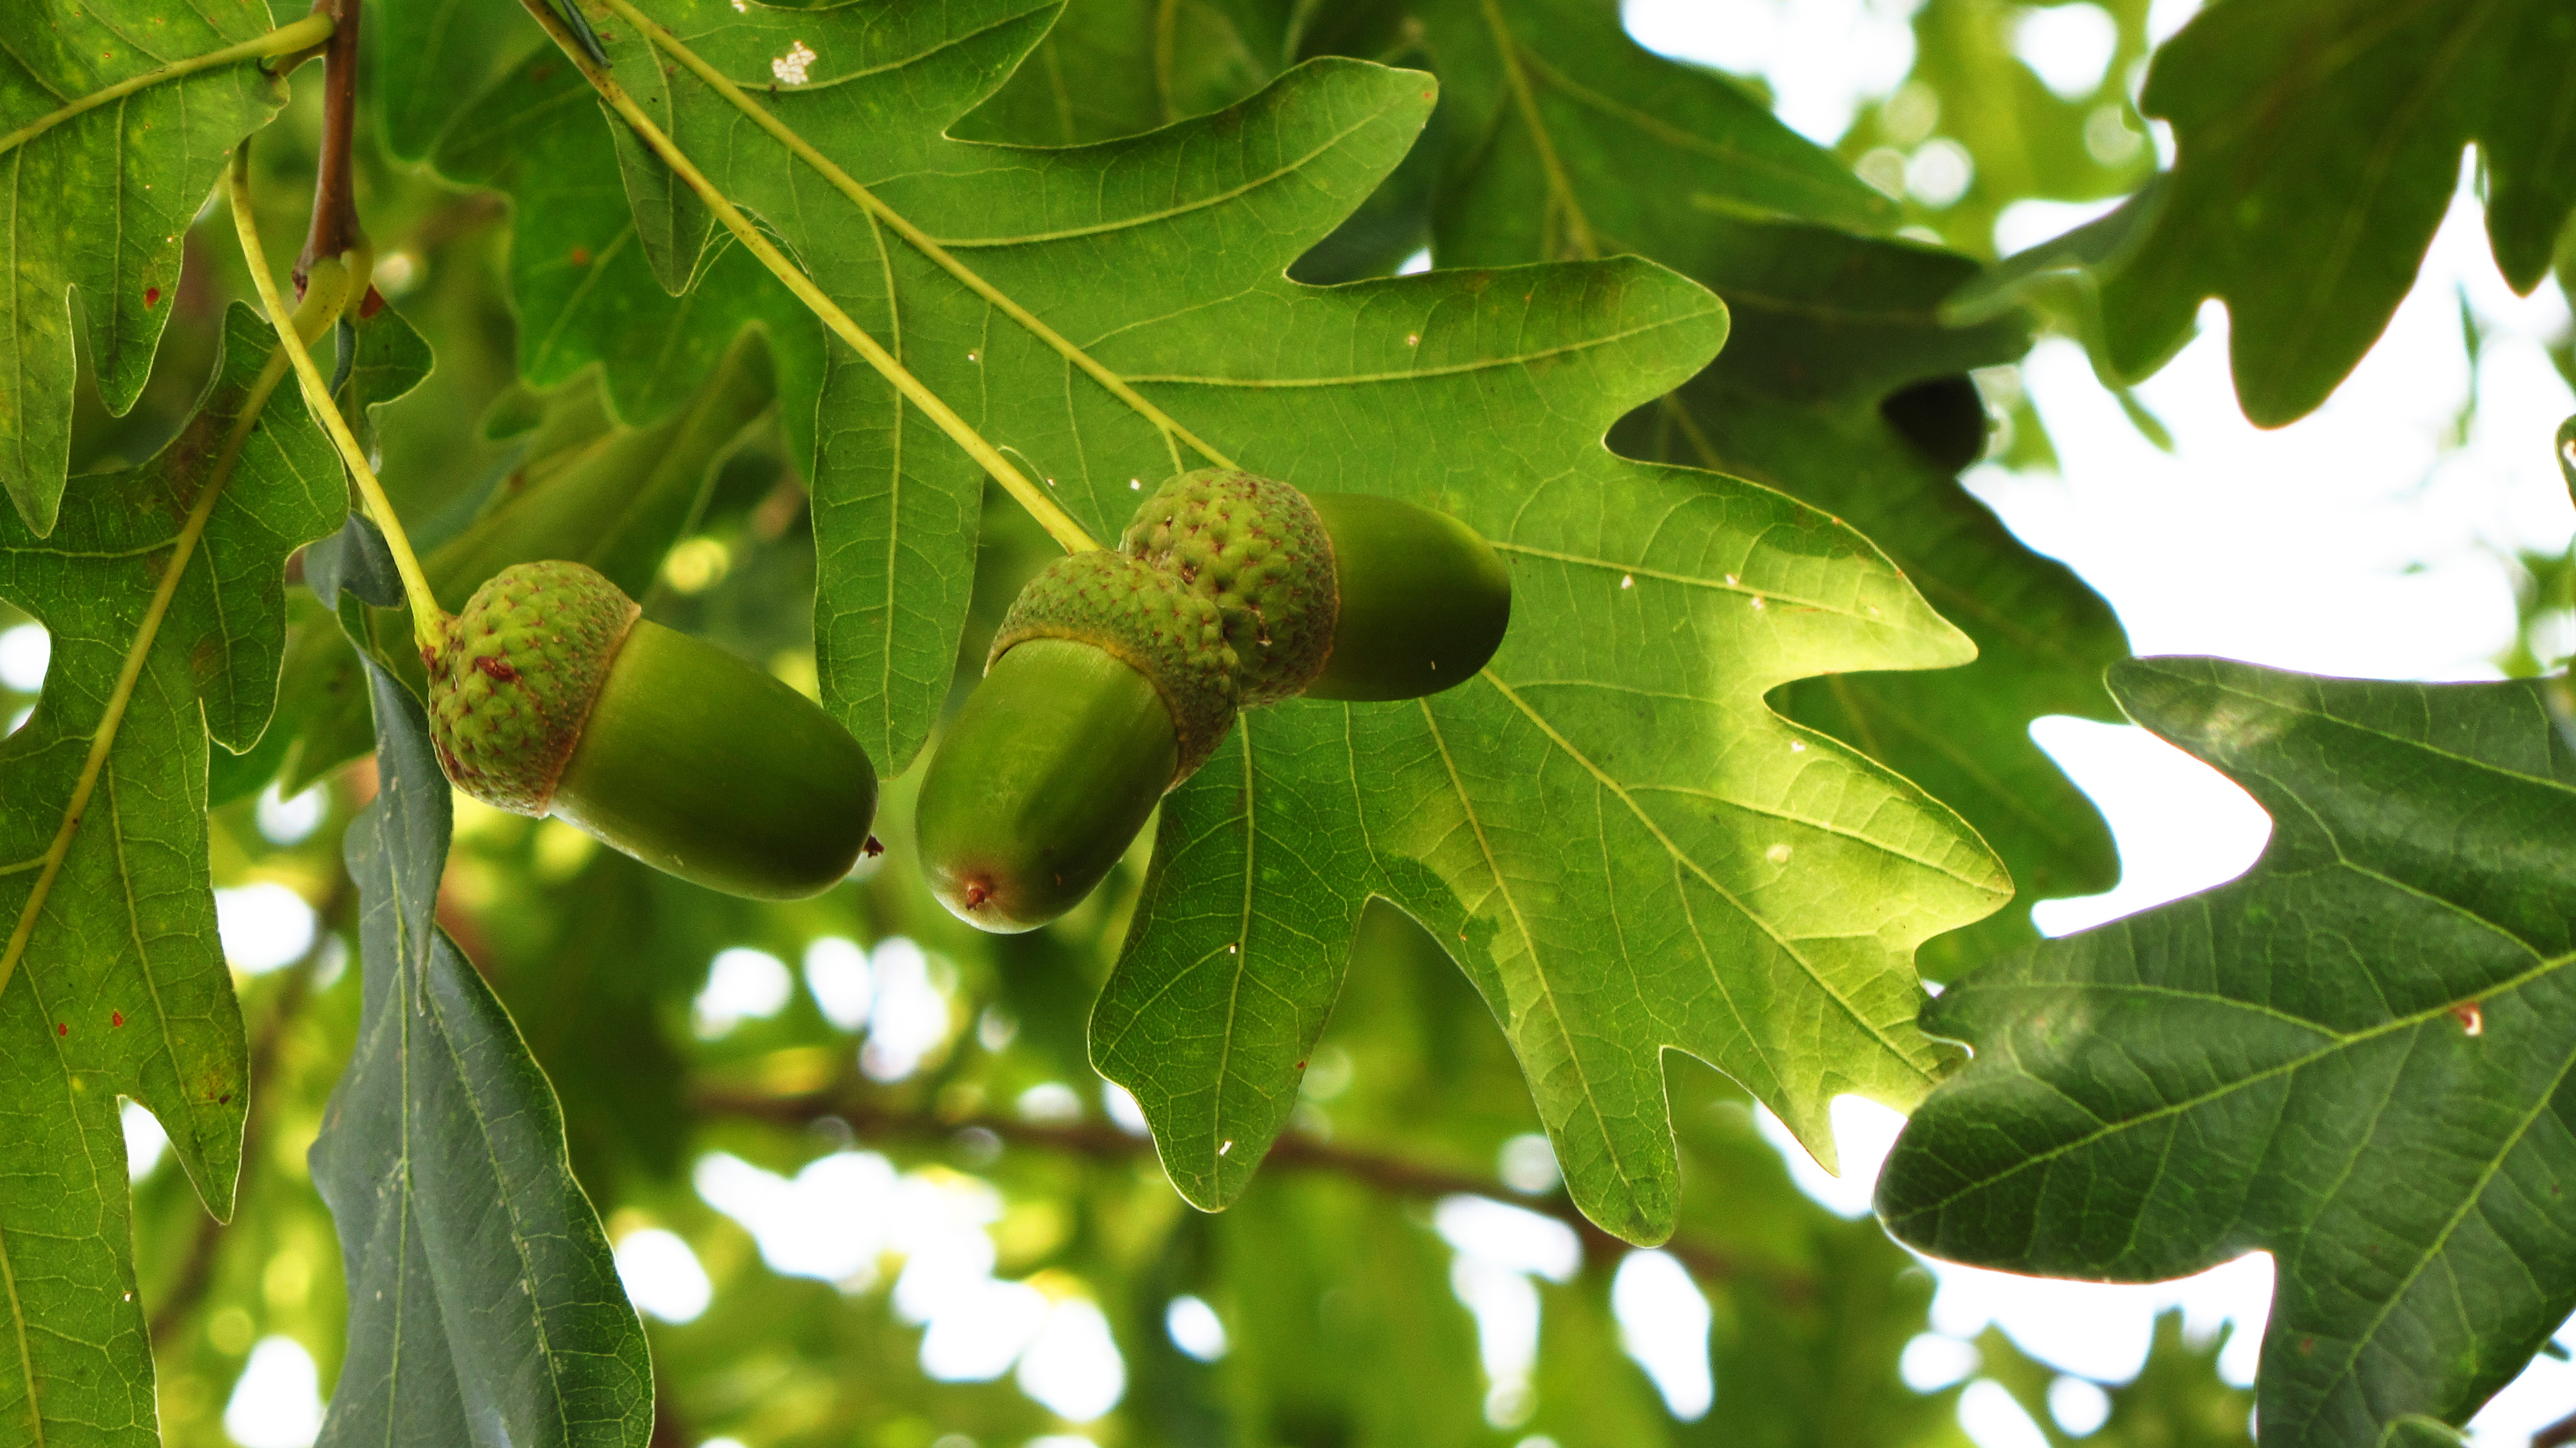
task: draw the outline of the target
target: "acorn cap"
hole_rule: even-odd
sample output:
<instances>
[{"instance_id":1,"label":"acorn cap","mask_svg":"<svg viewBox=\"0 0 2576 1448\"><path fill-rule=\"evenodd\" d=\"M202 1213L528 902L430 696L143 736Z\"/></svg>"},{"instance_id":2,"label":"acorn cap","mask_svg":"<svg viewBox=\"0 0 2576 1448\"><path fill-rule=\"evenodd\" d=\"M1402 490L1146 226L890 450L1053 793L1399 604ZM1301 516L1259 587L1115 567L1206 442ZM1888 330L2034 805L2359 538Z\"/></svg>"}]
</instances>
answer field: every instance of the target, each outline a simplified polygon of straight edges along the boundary
<instances>
[{"instance_id":1,"label":"acorn cap","mask_svg":"<svg viewBox=\"0 0 2576 1448\"><path fill-rule=\"evenodd\" d=\"M1033 639L1056 638L1091 644L1139 673L1151 684L1170 714L1178 744L1177 764L1167 785L1177 785L1211 756L1234 721L1237 661L1219 604L1172 574L1120 553L1092 549L1056 560L1023 588L997 634L987 660L987 673L1016 646Z\"/></svg>"},{"instance_id":2,"label":"acorn cap","mask_svg":"<svg viewBox=\"0 0 2576 1448\"><path fill-rule=\"evenodd\" d=\"M429 664L431 739L449 779L468 795L497 808L529 816L544 816L603 684L641 608L598 572L577 563L551 560L514 565L489 579L450 622L446 645Z\"/></svg>"},{"instance_id":3,"label":"acorn cap","mask_svg":"<svg viewBox=\"0 0 2576 1448\"><path fill-rule=\"evenodd\" d=\"M1334 552L1324 524L1303 493L1286 483L1235 469L1210 468L1175 475L1140 505L1121 541L1126 555L1168 573L1219 607L1228 641L1236 654L1237 707L1251 708L1297 695L1321 668L1331 644L1336 610Z\"/></svg>"}]
</instances>

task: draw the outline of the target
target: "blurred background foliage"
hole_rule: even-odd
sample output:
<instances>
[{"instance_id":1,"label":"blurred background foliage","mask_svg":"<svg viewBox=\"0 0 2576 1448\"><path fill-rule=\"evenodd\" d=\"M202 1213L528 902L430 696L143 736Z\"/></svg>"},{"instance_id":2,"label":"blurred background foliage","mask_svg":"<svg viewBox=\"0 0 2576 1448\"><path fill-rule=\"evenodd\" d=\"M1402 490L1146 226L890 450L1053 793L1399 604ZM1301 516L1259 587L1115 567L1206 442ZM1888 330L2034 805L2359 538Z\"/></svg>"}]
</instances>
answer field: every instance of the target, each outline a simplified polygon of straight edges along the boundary
<instances>
[{"instance_id":1,"label":"blurred background foliage","mask_svg":"<svg viewBox=\"0 0 2576 1448\"><path fill-rule=\"evenodd\" d=\"M2215 1345L2167 1317L2135 1382L2091 1389L1989 1330L1970 1343L1931 1332L1932 1277L1879 1231L1804 1194L1742 1092L1679 1056L1668 1072L1687 1179L1683 1230L1662 1252L1637 1253L1585 1224L1563 1195L1505 1040L1435 942L1391 909L1372 913L1291 1132L1239 1207L1204 1217L1166 1185L1134 1111L1089 1070L1082 1024L1135 903L1142 852L1071 917L1027 937L980 936L938 910L898 850L818 901L758 908L662 878L565 828L462 805L439 917L497 989L562 1099L573 1158L647 1315L660 1382L656 1443L961 1448L971 1445L1881 1445L1963 1444L1962 1395L2008 1393L2046 1440L2155 1448L2246 1442L2247 1395L2219 1379ZM1945 325L1941 297L2002 250L1997 224L2018 202L2090 203L2132 192L2156 170L2158 144L2133 104L2150 40L2148 4L1923 0L1910 72L1862 104L1832 149L1859 179L1808 217L1719 200L1681 218L1630 193L1659 162L1604 136L1576 178L1615 224L1508 235L1483 218L1500 129L1460 108L1496 83L1468 37L1487 7L1550 26L1551 84L1571 95L1592 65L1703 107L1770 102L1760 79L1704 72L1630 44L1602 0L1377 5L1357 0L1072 0L1053 39L959 134L1052 144L1123 135L1232 103L1303 57L1342 53L1441 73L1448 97L1411 161L1296 273L1322 283L1422 266L1639 249L1705 280L1737 305L1737 342L1662 415L1631 419L1619 445L1802 488L1775 459L1784 428L1835 460L1816 487L1915 574L2054 600L2065 659L2026 662L2004 734L2043 712L2118 717L2083 679L2126 646L2100 600L2014 543L1952 479L1979 456L2045 466L2049 444L2010 373L2034 326L2091 339L2080 289L2036 292L2029 318L1980 332ZM334 1381L342 1339L341 1253L304 1156L354 1038L353 905L340 834L374 786L346 648L302 593L288 704L300 725L217 767L213 864L253 1048L254 1092L238 1219L217 1227L136 1121L136 1243L172 1445L309 1442L302 1404ZM715 422L681 439L620 423L590 371L543 392L521 385L505 200L447 182L362 135L362 198L383 292L437 347L434 376L379 419L383 479L429 549L544 490L623 477L648 452L673 502L626 556L654 618L720 641L811 691L812 529L757 329ZM152 386L121 419L82 390L73 472L144 458L182 422L207 370L225 303L250 291L220 218L201 216ZM1820 339L1819 324L1765 321L1753 281L1822 246L1884 283L1874 333ZM2092 809L2032 751L2063 805L2012 860L2029 896L2105 889L2117 865ZM255 148L261 218L272 256L294 250L310 193L319 76L306 74L294 108ZM989 502L961 686L1012 595L1052 548L997 492ZM2566 558L2532 557L2518 673L2562 660L2576 599ZM1837 679L1777 702L1923 778ZM42 680L42 634L0 617L0 717L18 718ZM2015 40L2029 25L2085 28L2105 60L2091 76L2034 69ZM2021 910L1926 952L1935 979L2028 930ZM1796 388L1764 364L1802 353L1898 360ZM880 833L907 838L910 779L891 783Z\"/></svg>"}]
</instances>

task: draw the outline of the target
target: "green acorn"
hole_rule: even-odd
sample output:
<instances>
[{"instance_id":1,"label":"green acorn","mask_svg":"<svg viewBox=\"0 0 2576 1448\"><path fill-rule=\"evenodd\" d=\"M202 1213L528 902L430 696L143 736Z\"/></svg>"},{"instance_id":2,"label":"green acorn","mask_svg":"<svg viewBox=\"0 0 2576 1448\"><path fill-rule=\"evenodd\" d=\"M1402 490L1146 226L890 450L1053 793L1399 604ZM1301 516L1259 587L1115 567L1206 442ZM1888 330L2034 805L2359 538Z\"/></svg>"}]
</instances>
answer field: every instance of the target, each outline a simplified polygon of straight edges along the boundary
<instances>
[{"instance_id":1,"label":"green acorn","mask_svg":"<svg viewBox=\"0 0 2576 1448\"><path fill-rule=\"evenodd\" d=\"M601 574L576 562L544 561L511 566L485 583L451 622L446 647L429 662L431 737L450 780L471 797L513 813L557 816L645 863L713 889L758 899L793 899L818 893L845 877L867 842L878 792L874 769L855 741L817 705L760 669L710 644L641 619L638 605Z\"/></svg>"},{"instance_id":2,"label":"green acorn","mask_svg":"<svg viewBox=\"0 0 2576 1448\"><path fill-rule=\"evenodd\" d=\"M985 675L932 756L916 809L917 848L935 894L958 917L989 931L1026 931L1055 918L1086 897L1124 853L1161 795L1212 756L1238 710L1296 696L1369 701L1419 697L1472 679L1499 646L1509 615L1509 573L1485 541L1446 515L1402 501L1359 495L1305 495L1287 484L1234 470L1201 470L1174 478L1141 506L1117 553L1087 552L1057 561L1022 591L995 640Z\"/></svg>"}]
</instances>

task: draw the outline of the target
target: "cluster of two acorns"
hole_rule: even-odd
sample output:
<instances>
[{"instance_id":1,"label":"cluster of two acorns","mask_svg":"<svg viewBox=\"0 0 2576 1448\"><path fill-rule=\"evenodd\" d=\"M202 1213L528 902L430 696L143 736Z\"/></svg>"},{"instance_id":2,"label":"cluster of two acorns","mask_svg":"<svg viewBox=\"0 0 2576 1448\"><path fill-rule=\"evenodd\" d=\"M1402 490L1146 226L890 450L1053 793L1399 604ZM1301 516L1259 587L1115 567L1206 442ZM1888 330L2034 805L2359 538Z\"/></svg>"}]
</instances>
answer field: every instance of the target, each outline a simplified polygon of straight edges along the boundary
<instances>
[{"instance_id":1,"label":"cluster of two acorns","mask_svg":"<svg viewBox=\"0 0 2576 1448\"><path fill-rule=\"evenodd\" d=\"M960 919L997 933L1030 930L1071 910L1117 864L1160 798L1214 755L1240 711L1294 697L1378 702L1426 696L1470 679L1499 647L1509 618L1509 574L1488 543L1447 515L1400 500L1357 494L1313 494L1239 470L1206 469L1176 476L1142 504L1116 549L1073 553L1042 571L1017 597L987 657L986 675L936 747L915 809L919 863L935 894ZM579 563L520 563L491 578L451 622L445 647L430 659L432 740L448 777L469 796L514 813L558 816L644 863L721 891L765 900L810 897L844 878L870 843L878 781L864 750L816 703L731 653L640 618L640 607L606 578Z\"/></svg>"}]
</instances>

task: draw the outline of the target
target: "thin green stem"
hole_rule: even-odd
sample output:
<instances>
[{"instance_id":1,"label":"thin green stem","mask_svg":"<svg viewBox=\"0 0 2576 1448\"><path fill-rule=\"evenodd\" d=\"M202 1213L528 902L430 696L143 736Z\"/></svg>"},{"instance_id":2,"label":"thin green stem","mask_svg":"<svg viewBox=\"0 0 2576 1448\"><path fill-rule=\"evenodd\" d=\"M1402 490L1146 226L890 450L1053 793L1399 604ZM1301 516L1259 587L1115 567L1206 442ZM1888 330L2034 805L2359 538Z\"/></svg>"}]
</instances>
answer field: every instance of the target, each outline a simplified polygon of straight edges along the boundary
<instances>
[{"instance_id":1,"label":"thin green stem","mask_svg":"<svg viewBox=\"0 0 2576 1448\"><path fill-rule=\"evenodd\" d=\"M56 126L86 112L155 85L228 64L307 50L327 40L335 27L331 17L317 13L244 42L158 67L77 99L47 115L0 136L0 155L13 150Z\"/></svg>"},{"instance_id":2,"label":"thin green stem","mask_svg":"<svg viewBox=\"0 0 2576 1448\"><path fill-rule=\"evenodd\" d=\"M290 364L295 370L308 406L324 427L355 480L366 509L383 532L412 608L415 638L426 659L443 648L448 624L396 513L301 339L297 316L289 310L273 276L258 237L249 193L246 144L236 147L226 180L245 263ZM324 277L336 275L339 290L325 300L332 321L350 298L363 296L367 280L342 267L316 267L305 301L308 311L326 291Z\"/></svg>"},{"instance_id":3,"label":"thin green stem","mask_svg":"<svg viewBox=\"0 0 2576 1448\"><path fill-rule=\"evenodd\" d=\"M1100 546L1051 496L1025 476L971 426L852 319L760 233L609 75L594 64L580 43L543 0L522 0L523 6L642 140L693 190L734 236L831 329L1005 488L1069 552L1097 550Z\"/></svg>"},{"instance_id":4,"label":"thin green stem","mask_svg":"<svg viewBox=\"0 0 2576 1448\"><path fill-rule=\"evenodd\" d=\"M629 0L603 0L613 12L633 23L648 42L671 55L834 187L974 293L1035 336L1163 432L1178 439L1217 467L1234 468L1237 464L1143 397L1131 384L976 273L925 232L883 202L673 34L635 8Z\"/></svg>"}]
</instances>

